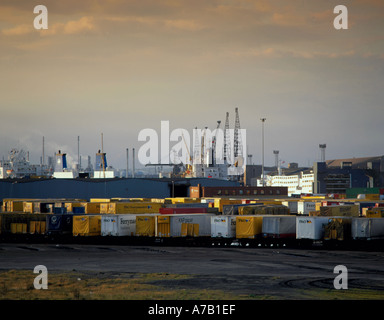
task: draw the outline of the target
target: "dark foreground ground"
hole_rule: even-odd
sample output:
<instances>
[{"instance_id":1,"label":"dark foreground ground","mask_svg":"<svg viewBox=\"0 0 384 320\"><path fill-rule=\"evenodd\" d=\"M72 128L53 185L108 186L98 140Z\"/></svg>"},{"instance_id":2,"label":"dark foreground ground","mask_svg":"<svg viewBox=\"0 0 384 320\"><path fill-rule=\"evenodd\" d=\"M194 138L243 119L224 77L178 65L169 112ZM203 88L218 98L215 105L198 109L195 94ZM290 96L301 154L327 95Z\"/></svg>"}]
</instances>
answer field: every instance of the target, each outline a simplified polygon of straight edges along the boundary
<instances>
[{"instance_id":1,"label":"dark foreground ground","mask_svg":"<svg viewBox=\"0 0 384 320\"><path fill-rule=\"evenodd\" d=\"M160 288L167 292L173 291L177 293L176 297L171 295L171 299L194 299L196 296L181 295L180 292L206 292L207 296L197 296L200 299L279 299L287 300L372 299L384 299L384 251L363 251L273 248L245 248L237 247L221 248L142 246L51 244L31 244L1 243L0 248L0 273L4 274L10 270L18 270L31 273L33 280L33 268L38 265L44 265L48 270L49 275L56 274L76 274L77 278L98 279L131 279L144 274L154 274L159 276L146 278L145 283L153 288ZM335 274L334 267L343 264L347 269L348 290L335 290L334 285ZM2 285L3 295L0 299L15 298L6 296L9 291L6 284L0 284L0 292ZM16 299L26 299L24 294L21 290ZM138 296L137 299L147 299L147 296ZM84 299L93 299L88 294ZM163 296L152 296L156 299ZM68 298L76 298L76 295ZM135 299L134 295L129 297Z\"/></svg>"}]
</instances>

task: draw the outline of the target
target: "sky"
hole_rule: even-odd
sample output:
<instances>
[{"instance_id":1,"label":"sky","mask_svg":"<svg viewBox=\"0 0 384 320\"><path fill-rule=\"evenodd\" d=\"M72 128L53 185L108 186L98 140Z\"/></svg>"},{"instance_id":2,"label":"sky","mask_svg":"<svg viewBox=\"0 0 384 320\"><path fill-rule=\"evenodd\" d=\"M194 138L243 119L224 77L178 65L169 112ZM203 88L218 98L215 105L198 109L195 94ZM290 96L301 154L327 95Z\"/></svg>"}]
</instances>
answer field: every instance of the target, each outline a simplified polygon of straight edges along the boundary
<instances>
[{"instance_id":1,"label":"sky","mask_svg":"<svg viewBox=\"0 0 384 320\"><path fill-rule=\"evenodd\" d=\"M384 0L291 0L107 0L59 1L1 0L0 5L0 106L1 112L0 139L0 158L7 158L12 147L29 151L31 163L40 163L43 136L45 143L45 156L52 155L59 150L67 153L69 162L77 163L77 140L80 136L80 154L84 157L90 155L94 164L95 154L101 147L101 133L109 165L119 169L126 167L126 148L139 150L145 143L138 141L139 131L149 128L156 130L160 138L161 121L169 121L170 130L182 128L192 132L194 127L214 129L219 119L224 127L226 112L230 114L230 128L234 127L236 106L239 111L241 128L246 130L247 149L254 164L261 164L262 132L261 118L266 118L264 127L265 165L274 165L273 150L279 150L280 159L286 163L295 162L307 167L320 160L319 144L326 144L326 159L332 159L383 155L384 138ZM35 18L34 7L42 4L48 8L48 29L36 30L33 23ZM336 5L345 5L348 10L348 30L335 30L333 22L338 15L333 12Z\"/></svg>"}]
</instances>

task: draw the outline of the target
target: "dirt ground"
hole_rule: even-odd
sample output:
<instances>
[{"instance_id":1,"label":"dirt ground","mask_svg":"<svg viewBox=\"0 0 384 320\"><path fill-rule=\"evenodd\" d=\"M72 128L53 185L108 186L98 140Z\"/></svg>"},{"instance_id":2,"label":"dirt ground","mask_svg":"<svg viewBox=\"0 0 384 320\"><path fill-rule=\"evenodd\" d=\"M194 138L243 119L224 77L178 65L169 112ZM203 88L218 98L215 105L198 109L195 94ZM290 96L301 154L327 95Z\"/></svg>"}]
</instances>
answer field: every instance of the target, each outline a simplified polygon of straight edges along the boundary
<instances>
[{"instance_id":1,"label":"dirt ground","mask_svg":"<svg viewBox=\"0 0 384 320\"><path fill-rule=\"evenodd\" d=\"M227 247L223 248L102 245L51 244L33 244L1 243L0 248L0 271L3 275L9 272L26 272L33 281L33 270L36 265L45 265L50 275L65 276L75 273L77 278L97 280L113 288L112 280L127 281L124 293L128 294L128 282L135 279L136 293L125 296L120 294L118 287L108 296L94 296L80 293L70 295L64 299L193 299L298 300L361 300L365 299L372 300L384 298L384 252L380 251L327 250L319 249L255 248ZM348 290L336 290L334 286L335 273L334 267L341 264L347 268ZM137 294L142 289L140 285L150 286L145 289L163 294L149 296ZM6 294L10 292L3 279L0 288ZM10 299L28 299L21 290L19 294ZM60 279L61 288L67 284ZM50 285L49 289L53 290L56 286ZM3 295L2 299L8 298Z\"/></svg>"}]
</instances>

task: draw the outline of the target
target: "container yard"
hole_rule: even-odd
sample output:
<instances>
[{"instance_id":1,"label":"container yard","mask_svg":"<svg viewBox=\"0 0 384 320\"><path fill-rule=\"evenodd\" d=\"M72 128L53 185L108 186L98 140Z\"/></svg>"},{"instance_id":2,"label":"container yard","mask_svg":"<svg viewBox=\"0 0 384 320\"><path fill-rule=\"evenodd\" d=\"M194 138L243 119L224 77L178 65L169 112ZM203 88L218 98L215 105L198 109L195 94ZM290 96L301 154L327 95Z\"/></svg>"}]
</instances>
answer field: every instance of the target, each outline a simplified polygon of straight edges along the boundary
<instances>
[{"instance_id":1,"label":"container yard","mask_svg":"<svg viewBox=\"0 0 384 320\"><path fill-rule=\"evenodd\" d=\"M305 196L305 199L298 198L224 197L192 198L188 197L168 198L127 198L53 199L30 199L8 198L3 200L0 222L1 241L57 241L61 238L66 241L79 241L83 238L87 238L87 242L108 243L112 237L121 244L142 243L177 245L196 245L213 246L219 243L238 246L255 246L276 245L300 247L303 243L317 246L346 243L353 248L354 243L365 241L368 245L372 239L379 240L384 238L383 232L384 200L372 201L373 195L368 199L340 199L336 201L317 196Z\"/></svg>"}]
</instances>

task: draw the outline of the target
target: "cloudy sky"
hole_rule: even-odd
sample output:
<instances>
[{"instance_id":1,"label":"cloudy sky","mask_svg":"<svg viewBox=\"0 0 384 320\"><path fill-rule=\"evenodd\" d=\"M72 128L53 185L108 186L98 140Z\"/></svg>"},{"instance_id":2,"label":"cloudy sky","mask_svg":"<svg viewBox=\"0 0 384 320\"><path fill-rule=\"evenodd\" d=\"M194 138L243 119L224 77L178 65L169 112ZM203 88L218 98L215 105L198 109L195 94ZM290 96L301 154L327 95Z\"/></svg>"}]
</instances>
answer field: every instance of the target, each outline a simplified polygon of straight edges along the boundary
<instances>
[{"instance_id":1,"label":"cloudy sky","mask_svg":"<svg viewBox=\"0 0 384 320\"><path fill-rule=\"evenodd\" d=\"M29 151L31 162L39 163L42 150L42 137L45 136L45 155L52 155L59 149L67 153L70 159L77 160L77 137L80 136L80 154L93 156L101 146L101 132L104 137L104 147L110 166L125 168L126 148L140 148L144 143L137 140L140 129L153 128L160 134L160 120L170 120L170 129L183 128L191 131L194 127L214 129L218 119L224 124L226 112L230 112L230 126L234 127L235 107L239 107L241 128L247 130L248 153L252 154L254 163L261 164L261 118L265 116L265 165L274 165L273 150L279 150L282 161L310 165L320 158L319 143L327 143L326 159L383 155L384 151L384 0L317 1L313 0L110 0L57 1L2 0L0 6L0 106L1 110L0 141L0 157L7 158L10 149L16 147ZM348 9L348 30L336 30L333 25L335 5L344 4ZM34 30L34 6L44 4L48 10L48 30Z\"/></svg>"}]
</instances>

